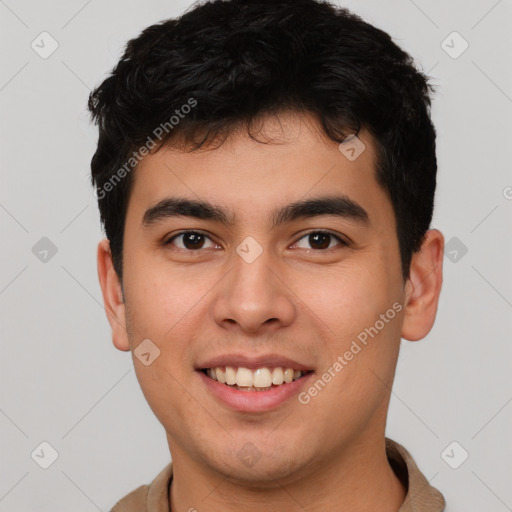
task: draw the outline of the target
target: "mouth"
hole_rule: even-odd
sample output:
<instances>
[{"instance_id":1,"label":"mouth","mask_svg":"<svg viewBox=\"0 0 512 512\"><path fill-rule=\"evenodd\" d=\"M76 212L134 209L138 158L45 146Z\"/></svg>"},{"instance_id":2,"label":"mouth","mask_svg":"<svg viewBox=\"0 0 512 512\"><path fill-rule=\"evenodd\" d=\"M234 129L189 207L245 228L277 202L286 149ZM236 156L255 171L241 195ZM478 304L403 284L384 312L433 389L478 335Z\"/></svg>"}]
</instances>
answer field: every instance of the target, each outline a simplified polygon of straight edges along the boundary
<instances>
[{"instance_id":1,"label":"mouth","mask_svg":"<svg viewBox=\"0 0 512 512\"><path fill-rule=\"evenodd\" d=\"M291 383L302 379L314 370L301 370L288 367L264 367L252 369L244 367L222 366L217 366L210 368L203 368L199 370L210 379L238 391L254 392L269 391L275 388L283 387Z\"/></svg>"},{"instance_id":2,"label":"mouth","mask_svg":"<svg viewBox=\"0 0 512 512\"><path fill-rule=\"evenodd\" d=\"M195 368L206 393L218 404L238 413L260 414L277 410L283 407L293 407L296 402L292 399L311 383L317 371L309 364L304 361L300 362L282 354L268 353L252 354L233 352L202 360Z\"/></svg>"}]
</instances>

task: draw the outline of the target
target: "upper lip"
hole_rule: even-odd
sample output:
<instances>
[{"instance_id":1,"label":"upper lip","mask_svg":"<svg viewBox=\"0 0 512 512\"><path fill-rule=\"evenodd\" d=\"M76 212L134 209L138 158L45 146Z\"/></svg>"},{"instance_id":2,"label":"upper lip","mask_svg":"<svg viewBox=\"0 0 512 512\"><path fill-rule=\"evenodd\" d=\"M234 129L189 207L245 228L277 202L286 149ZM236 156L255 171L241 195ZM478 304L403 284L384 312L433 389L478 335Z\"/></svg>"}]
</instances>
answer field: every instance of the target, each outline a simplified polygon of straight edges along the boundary
<instances>
[{"instance_id":1,"label":"upper lip","mask_svg":"<svg viewBox=\"0 0 512 512\"><path fill-rule=\"evenodd\" d=\"M245 354L235 353L220 355L204 361L198 365L197 369L201 370L203 369L227 366L236 367L242 367L255 370L254 369L266 367L276 367L291 368L295 370L307 371L312 370L311 366L308 366L286 357L276 354L269 354L252 357L250 357Z\"/></svg>"}]
</instances>

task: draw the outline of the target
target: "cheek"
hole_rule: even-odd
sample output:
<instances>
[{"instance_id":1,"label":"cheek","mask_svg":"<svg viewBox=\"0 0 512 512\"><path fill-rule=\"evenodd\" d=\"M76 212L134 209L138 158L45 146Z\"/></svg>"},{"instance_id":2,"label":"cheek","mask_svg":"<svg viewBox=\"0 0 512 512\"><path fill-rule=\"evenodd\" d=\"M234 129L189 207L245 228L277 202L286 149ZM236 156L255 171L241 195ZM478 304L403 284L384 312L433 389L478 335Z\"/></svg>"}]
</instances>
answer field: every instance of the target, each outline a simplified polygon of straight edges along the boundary
<instances>
[{"instance_id":1,"label":"cheek","mask_svg":"<svg viewBox=\"0 0 512 512\"><path fill-rule=\"evenodd\" d=\"M183 325L201 309L206 291L213 286L191 273L165 265L133 265L130 269L127 264L126 276L130 276L125 284L125 288L127 300L127 313L134 331L137 335L163 341L172 336L174 332L183 329Z\"/></svg>"},{"instance_id":2,"label":"cheek","mask_svg":"<svg viewBox=\"0 0 512 512\"><path fill-rule=\"evenodd\" d=\"M200 417L202 412L193 394L186 391L187 381L186 377L178 371L183 370L183 365L173 354L171 350L166 350L149 366L145 366L134 360L135 371L140 388L151 410L160 423L165 426L166 430L172 434L173 438L186 440L191 426L191 418Z\"/></svg>"},{"instance_id":3,"label":"cheek","mask_svg":"<svg viewBox=\"0 0 512 512\"><path fill-rule=\"evenodd\" d=\"M165 425L179 425L185 421L190 410L197 405L184 390L187 386L193 372L193 360L190 349L199 324L196 315L201 313L201 298L204 294L203 290L182 282L179 277L166 275L163 271L153 273L149 272L138 273L133 270L125 275L130 275L130 281L126 283L127 323L130 327L130 342L132 346L133 362L138 382L149 406L157 418ZM149 339L157 348L157 356L149 365L145 365L137 356L136 350L139 343Z\"/></svg>"},{"instance_id":4,"label":"cheek","mask_svg":"<svg viewBox=\"0 0 512 512\"><path fill-rule=\"evenodd\" d=\"M348 336L355 336L362 329L374 324L380 314L385 313L400 296L397 292L397 285L392 283L394 277L386 272L385 266L377 261L373 260L370 266L348 266L323 275L317 279L310 275L297 277L294 289L298 298L331 330L331 336L336 336L342 340L346 340Z\"/></svg>"},{"instance_id":5,"label":"cheek","mask_svg":"<svg viewBox=\"0 0 512 512\"><path fill-rule=\"evenodd\" d=\"M318 420L319 424L330 424L329 429L333 438L342 438L369 425L375 414L385 416L385 411L399 350L401 317L389 301L361 294L360 299L367 298L366 302L358 300L339 299L340 309L338 315L330 317L329 330L325 330L325 347L321 347L323 353L323 368L319 371L318 380L305 392L309 394L304 399L309 401L308 410Z\"/></svg>"},{"instance_id":6,"label":"cheek","mask_svg":"<svg viewBox=\"0 0 512 512\"><path fill-rule=\"evenodd\" d=\"M325 370L335 364L339 357L343 357L343 369L336 372L335 384L331 387L333 392L336 387L341 396L351 397L357 400L364 397L371 400L371 395L380 396L383 386L378 383L378 376L385 381L393 374L399 347L402 318L401 307L400 280L395 276L387 272L385 266L374 260L372 265L338 271L325 280L325 286L312 285L312 279L304 279L301 283L305 292L308 309L313 312L312 318L315 323L315 330L322 333Z\"/></svg>"}]
</instances>

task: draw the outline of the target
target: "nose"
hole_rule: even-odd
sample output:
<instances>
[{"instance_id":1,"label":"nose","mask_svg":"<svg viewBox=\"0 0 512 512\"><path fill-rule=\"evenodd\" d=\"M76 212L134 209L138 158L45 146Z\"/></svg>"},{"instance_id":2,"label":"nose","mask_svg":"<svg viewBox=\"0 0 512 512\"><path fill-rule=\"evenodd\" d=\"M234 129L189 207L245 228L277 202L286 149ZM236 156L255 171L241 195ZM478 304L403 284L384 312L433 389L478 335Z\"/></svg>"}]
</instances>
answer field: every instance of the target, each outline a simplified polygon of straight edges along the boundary
<instances>
[{"instance_id":1,"label":"nose","mask_svg":"<svg viewBox=\"0 0 512 512\"><path fill-rule=\"evenodd\" d=\"M296 307L292 299L294 295L290 289L285 277L272 262L264 251L255 261L248 263L236 254L233 256L234 267L221 282L214 308L214 316L216 323L226 329L239 329L247 333L253 334L266 332L290 325L296 316Z\"/></svg>"}]
</instances>

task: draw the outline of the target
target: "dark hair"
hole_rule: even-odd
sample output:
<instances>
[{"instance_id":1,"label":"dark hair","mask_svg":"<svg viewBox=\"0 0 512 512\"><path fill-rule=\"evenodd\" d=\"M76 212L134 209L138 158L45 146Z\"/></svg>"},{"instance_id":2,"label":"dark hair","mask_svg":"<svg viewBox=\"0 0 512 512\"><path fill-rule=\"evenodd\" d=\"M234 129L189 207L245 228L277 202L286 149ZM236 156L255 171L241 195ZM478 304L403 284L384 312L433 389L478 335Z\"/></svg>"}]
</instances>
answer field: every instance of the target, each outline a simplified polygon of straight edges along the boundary
<instances>
[{"instance_id":1,"label":"dark hair","mask_svg":"<svg viewBox=\"0 0 512 512\"><path fill-rule=\"evenodd\" d=\"M388 194L394 210L404 279L408 276L412 254L419 249L432 218L436 180L435 130L430 118L430 92L434 90L424 74L417 70L411 56L398 47L387 33L370 25L348 10L320 0L216 0L196 5L180 17L152 25L127 43L124 54L112 72L89 97L88 107L99 128L98 146L91 162L92 180L97 192L101 219L110 242L115 269L121 280L124 225L133 176L132 170L148 149L156 151L163 145L173 144L192 151L226 138L234 129L244 126L251 134L251 126L260 116L289 110L313 114L332 141L341 142L349 135L365 127L372 136L377 149L376 179Z\"/></svg>"}]
</instances>

